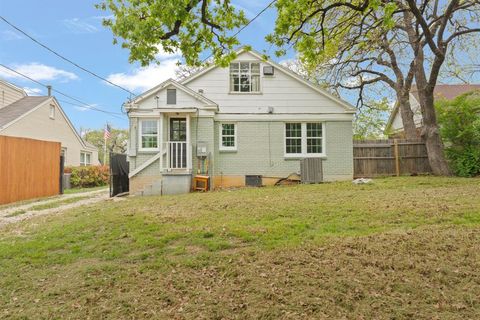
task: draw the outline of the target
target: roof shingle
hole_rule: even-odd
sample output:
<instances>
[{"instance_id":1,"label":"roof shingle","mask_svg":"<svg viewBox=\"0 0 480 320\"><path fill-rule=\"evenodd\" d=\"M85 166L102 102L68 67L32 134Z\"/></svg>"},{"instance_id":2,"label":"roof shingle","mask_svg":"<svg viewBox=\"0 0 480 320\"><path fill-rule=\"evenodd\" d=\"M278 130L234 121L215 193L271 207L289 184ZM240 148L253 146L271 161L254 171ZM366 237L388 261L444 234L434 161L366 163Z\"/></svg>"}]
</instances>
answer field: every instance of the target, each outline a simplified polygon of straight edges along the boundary
<instances>
[{"instance_id":1,"label":"roof shingle","mask_svg":"<svg viewBox=\"0 0 480 320\"><path fill-rule=\"evenodd\" d=\"M0 129L7 124L11 122L33 109L38 106L42 103L51 98L52 97L46 96L27 96L23 98L0 109Z\"/></svg>"}]
</instances>

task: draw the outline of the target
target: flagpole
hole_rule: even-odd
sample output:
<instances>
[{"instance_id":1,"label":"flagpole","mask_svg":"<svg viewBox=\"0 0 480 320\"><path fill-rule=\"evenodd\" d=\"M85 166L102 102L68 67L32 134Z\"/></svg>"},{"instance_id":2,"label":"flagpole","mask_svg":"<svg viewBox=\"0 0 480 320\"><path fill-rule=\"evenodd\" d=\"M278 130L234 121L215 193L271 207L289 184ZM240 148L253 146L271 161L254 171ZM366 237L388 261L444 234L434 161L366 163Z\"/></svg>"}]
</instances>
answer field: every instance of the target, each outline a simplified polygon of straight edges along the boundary
<instances>
[{"instance_id":1,"label":"flagpole","mask_svg":"<svg viewBox=\"0 0 480 320\"><path fill-rule=\"evenodd\" d=\"M105 126L104 133L104 158L103 165L106 165L106 161L107 145L106 147L107 138L105 132L106 128Z\"/></svg>"}]
</instances>

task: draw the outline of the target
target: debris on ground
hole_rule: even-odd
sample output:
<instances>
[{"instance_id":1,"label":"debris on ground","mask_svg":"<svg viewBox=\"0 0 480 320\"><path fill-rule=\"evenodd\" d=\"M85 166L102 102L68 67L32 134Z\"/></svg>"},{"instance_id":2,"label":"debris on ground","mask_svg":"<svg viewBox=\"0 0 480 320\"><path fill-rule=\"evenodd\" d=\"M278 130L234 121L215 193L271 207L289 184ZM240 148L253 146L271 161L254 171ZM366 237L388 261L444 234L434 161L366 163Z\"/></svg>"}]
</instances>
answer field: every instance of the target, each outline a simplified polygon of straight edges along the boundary
<instances>
[{"instance_id":1,"label":"debris on ground","mask_svg":"<svg viewBox=\"0 0 480 320\"><path fill-rule=\"evenodd\" d=\"M351 182L354 184L365 184L372 183L373 181L372 179L364 178L357 178L359 179L355 179Z\"/></svg>"}]
</instances>

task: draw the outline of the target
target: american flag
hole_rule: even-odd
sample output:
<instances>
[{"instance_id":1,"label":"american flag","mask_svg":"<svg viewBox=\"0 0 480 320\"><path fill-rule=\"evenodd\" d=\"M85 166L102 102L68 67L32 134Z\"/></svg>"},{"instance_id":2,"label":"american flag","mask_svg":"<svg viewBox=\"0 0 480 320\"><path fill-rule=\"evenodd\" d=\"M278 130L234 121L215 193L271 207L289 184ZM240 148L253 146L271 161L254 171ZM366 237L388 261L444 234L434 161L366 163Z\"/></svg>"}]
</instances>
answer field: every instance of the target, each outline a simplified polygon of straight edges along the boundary
<instances>
[{"instance_id":1,"label":"american flag","mask_svg":"<svg viewBox=\"0 0 480 320\"><path fill-rule=\"evenodd\" d=\"M111 128L109 124L106 124L105 128L104 129L104 138L105 140L110 138L111 134Z\"/></svg>"}]
</instances>

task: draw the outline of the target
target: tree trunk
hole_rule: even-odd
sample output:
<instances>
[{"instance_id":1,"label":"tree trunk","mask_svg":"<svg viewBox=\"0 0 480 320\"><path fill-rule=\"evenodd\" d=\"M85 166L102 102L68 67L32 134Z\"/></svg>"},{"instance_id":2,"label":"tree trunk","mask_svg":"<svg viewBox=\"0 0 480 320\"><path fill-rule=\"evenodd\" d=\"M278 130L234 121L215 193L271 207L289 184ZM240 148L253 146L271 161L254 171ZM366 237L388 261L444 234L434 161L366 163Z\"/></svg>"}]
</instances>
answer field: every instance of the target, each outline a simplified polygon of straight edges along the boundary
<instances>
[{"instance_id":1,"label":"tree trunk","mask_svg":"<svg viewBox=\"0 0 480 320\"><path fill-rule=\"evenodd\" d=\"M411 108L409 97L409 92L405 93L401 93L397 94L397 101L402 120L403 127L406 139L418 139L416 127L414 121L414 114Z\"/></svg>"},{"instance_id":2,"label":"tree trunk","mask_svg":"<svg viewBox=\"0 0 480 320\"><path fill-rule=\"evenodd\" d=\"M436 118L436 114L434 106L434 97L433 90L427 90L427 91L421 102L422 107L423 125L421 136L425 142L429 161L432 171L434 175L442 175L446 176L451 175L449 167L444 155L444 146L440 136Z\"/></svg>"}]
</instances>

